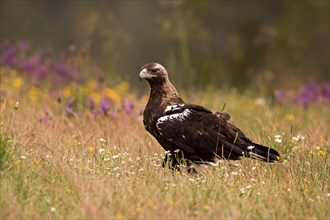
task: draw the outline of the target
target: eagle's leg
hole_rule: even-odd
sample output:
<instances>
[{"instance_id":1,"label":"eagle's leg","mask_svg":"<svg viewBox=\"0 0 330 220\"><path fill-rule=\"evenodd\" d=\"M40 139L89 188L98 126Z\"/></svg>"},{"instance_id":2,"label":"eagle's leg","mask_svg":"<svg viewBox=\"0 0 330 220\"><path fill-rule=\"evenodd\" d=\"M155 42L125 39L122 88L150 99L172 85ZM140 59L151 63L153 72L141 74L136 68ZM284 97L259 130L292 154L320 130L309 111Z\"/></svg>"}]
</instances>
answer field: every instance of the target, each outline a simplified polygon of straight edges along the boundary
<instances>
[{"instance_id":1,"label":"eagle's leg","mask_svg":"<svg viewBox=\"0 0 330 220\"><path fill-rule=\"evenodd\" d=\"M162 163L162 167L164 168L168 168L173 169L178 168L179 164L178 158L176 153L174 152L166 152L165 157Z\"/></svg>"},{"instance_id":2,"label":"eagle's leg","mask_svg":"<svg viewBox=\"0 0 330 220\"><path fill-rule=\"evenodd\" d=\"M163 161L162 166L164 168L169 168L169 169L181 171L183 169L181 168L186 168L187 172L190 173L196 173L196 171L194 168L194 163L184 157L184 153L181 151L177 151L173 152L167 152Z\"/></svg>"}]
</instances>

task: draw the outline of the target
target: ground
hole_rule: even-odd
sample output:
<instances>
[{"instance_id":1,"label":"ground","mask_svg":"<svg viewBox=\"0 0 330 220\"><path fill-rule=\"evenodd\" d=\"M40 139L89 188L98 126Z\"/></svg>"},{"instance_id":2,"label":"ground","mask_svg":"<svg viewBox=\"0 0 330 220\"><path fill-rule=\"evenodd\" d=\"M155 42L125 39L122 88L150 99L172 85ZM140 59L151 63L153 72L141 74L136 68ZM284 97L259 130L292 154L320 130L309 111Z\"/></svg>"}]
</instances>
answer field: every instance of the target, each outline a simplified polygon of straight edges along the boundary
<instances>
[{"instance_id":1,"label":"ground","mask_svg":"<svg viewBox=\"0 0 330 220\"><path fill-rule=\"evenodd\" d=\"M257 160L245 159L234 161L221 161L218 166L206 166L198 167L198 174L188 174L184 170L175 172L161 167L164 151L154 138L147 133L143 126L141 112L147 101L147 94L141 97L136 96L134 90L130 91L123 85L98 91L92 94L95 106L100 106L98 112L88 104L84 88L76 85L67 86L60 95L35 88L22 89L21 85L14 85L18 78L10 79L2 75L2 88L7 94L1 98L1 135L0 139L1 173L1 219L43 218L66 219L78 218L83 219L109 218L114 219L162 219L166 218L177 219L188 218L201 219L220 218L231 219L243 218L256 219L328 219L330 214L328 207L330 197L329 182L329 103L325 101L316 102L306 107L289 103L278 103L270 97L261 97L250 92L239 93L235 90L227 91L210 89L202 92L184 92L183 97L189 101L219 112L226 102L225 111L232 115L230 121L244 131L246 135L256 142L273 147L281 153L281 162L269 164ZM108 103L99 98L104 91L112 99ZM75 96L75 100L70 101L70 96ZM90 82L85 88L92 87Z\"/></svg>"}]
</instances>

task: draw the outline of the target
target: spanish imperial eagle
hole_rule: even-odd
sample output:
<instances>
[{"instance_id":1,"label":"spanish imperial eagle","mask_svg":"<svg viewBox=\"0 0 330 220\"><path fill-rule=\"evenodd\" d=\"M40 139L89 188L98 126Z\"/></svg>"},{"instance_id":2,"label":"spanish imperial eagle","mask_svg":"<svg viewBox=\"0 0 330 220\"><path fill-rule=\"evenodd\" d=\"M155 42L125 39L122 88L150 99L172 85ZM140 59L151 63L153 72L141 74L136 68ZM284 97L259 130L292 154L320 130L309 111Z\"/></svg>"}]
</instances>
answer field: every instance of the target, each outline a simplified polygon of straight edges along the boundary
<instances>
[{"instance_id":1,"label":"spanish imperial eagle","mask_svg":"<svg viewBox=\"0 0 330 220\"><path fill-rule=\"evenodd\" d=\"M167 163L172 167L179 164L183 161L187 161L199 164L202 163L212 163L220 159L231 159L236 160L243 156L259 159L266 162L273 162L279 160L280 154L273 149L253 142L243 134L241 130L228 122L230 117L227 113L213 112L204 107L192 104L186 104L179 95L177 91L170 81L168 75L167 70L161 65L157 63L150 63L143 66L138 78L147 80L151 88L150 96L143 114L143 122L146 130L152 134L167 152L163 165Z\"/></svg>"}]
</instances>

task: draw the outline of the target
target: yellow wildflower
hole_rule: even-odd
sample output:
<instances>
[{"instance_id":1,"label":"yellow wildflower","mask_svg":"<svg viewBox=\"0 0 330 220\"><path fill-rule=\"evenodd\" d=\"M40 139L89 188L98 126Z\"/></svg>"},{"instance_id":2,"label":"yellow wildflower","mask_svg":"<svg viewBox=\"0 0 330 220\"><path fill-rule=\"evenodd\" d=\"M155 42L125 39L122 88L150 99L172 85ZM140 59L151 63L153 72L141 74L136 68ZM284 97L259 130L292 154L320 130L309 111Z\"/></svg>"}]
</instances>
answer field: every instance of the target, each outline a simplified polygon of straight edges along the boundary
<instances>
[{"instance_id":1,"label":"yellow wildflower","mask_svg":"<svg viewBox=\"0 0 330 220\"><path fill-rule=\"evenodd\" d=\"M327 152L323 150L321 150L317 153L321 156L326 156Z\"/></svg>"},{"instance_id":2,"label":"yellow wildflower","mask_svg":"<svg viewBox=\"0 0 330 220\"><path fill-rule=\"evenodd\" d=\"M91 95L92 99L96 102L94 103L100 103L101 98L100 94L96 92L92 92Z\"/></svg>"},{"instance_id":3,"label":"yellow wildflower","mask_svg":"<svg viewBox=\"0 0 330 220\"><path fill-rule=\"evenodd\" d=\"M23 83L23 79L20 77L15 77L13 80L13 87L16 89L20 89Z\"/></svg>"},{"instance_id":4,"label":"yellow wildflower","mask_svg":"<svg viewBox=\"0 0 330 220\"><path fill-rule=\"evenodd\" d=\"M67 98L71 97L71 93L72 95L70 87L65 87L63 90L63 94L62 92L63 96L63 97Z\"/></svg>"},{"instance_id":5,"label":"yellow wildflower","mask_svg":"<svg viewBox=\"0 0 330 220\"><path fill-rule=\"evenodd\" d=\"M204 205L202 206L204 207L202 207L204 211L208 211L209 210L209 206L206 204Z\"/></svg>"},{"instance_id":6,"label":"yellow wildflower","mask_svg":"<svg viewBox=\"0 0 330 220\"><path fill-rule=\"evenodd\" d=\"M93 153L95 149L93 146L90 146L87 148L88 152Z\"/></svg>"},{"instance_id":7,"label":"yellow wildflower","mask_svg":"<svg viewBox=\"0 0 330 220\"><path fill-rule=\"evenodd\" d=\"M122 82L118 84L115 88L115 90L119 91L117 92L121 94L122 94L128 91L129 87L129 83L126 81L122 81Z\"/></svg>"},{"instance_id":8,"label":"yellow wildflower","mask_svg":"<svg viewBox=\"0 0 330 220\"><path fill-rule=\"evenodd\" d=\"M89 82L88 80L87 87L88 91L91 92L94 90L95 86L96 83L92 80L90 80Z\"/></svg>"},{"instance_id":9,"label":"yellow wildflower","mask_svg":"<svg viewBox=\"0 0 330 220\"><path fill-rule=\"evenodd\" d=\"M38 159L34 159L34 163L37 165L39 165L39 160Z\"/></svg>"},{"instance_id":10,"label":"yellow wildflower","mask_svg":"<svg viewBox=\"0 0 330 220\"><path fill-rule=\"evenodd\" d=\"M29 92L29 94L28 92L29 96L33 102L39 101L38 100L40 96L40 94L37 88L36 87L32 87Z\"/></svg>"},{"instance_id":11,"label":"yellow wildflower","mask_svg":"<svg viewBox=\"0 0 330 220\"><path fill-rule=\"evenodd\" d=\"M115 90L113 89L107 88L106 91L106 95L117 103L119 103L121 99L121 97L119 93Z\"/></svg>"},{"instance_id":12,"label":"yellow wildflower","mask_svg":"<svg viewBox=\"0 0 330 220\"><path fill-rule=\"evenodd\" d=\"M287 115L287 120L290 121L294 121L295 119L295 115L294 114L291 114Z\"/></svg>"}]
</instances>

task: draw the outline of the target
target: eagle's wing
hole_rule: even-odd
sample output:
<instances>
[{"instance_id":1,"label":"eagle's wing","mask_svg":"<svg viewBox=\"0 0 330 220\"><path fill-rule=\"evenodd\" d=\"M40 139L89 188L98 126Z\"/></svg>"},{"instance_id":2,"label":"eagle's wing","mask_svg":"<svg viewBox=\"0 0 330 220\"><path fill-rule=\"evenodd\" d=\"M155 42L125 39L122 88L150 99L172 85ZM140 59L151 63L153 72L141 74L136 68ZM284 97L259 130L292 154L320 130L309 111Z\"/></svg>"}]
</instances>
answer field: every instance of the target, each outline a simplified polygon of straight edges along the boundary
<instances>
[{"instance_id":1,"label":"eagle's wing","mask_svg":"<svg viewBox=\"0 0 330 220\"><path fill-rule=\"evenodd\" d=\"M214 113L203 107L195 105L183 105L167 110L163 116L159 117L156 123L156 126L160 136L166 139L170 144L174 145L176 149L180 149L189 153L201 155L201 157L209 158L216 156L213 154L227 158L236 158L243 155L244 149L248 142L250 142L240 130L227 122L228 116Z\"/></svg>"}]
</instances>

